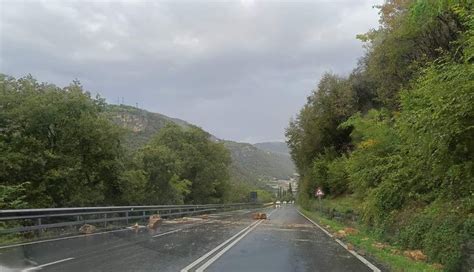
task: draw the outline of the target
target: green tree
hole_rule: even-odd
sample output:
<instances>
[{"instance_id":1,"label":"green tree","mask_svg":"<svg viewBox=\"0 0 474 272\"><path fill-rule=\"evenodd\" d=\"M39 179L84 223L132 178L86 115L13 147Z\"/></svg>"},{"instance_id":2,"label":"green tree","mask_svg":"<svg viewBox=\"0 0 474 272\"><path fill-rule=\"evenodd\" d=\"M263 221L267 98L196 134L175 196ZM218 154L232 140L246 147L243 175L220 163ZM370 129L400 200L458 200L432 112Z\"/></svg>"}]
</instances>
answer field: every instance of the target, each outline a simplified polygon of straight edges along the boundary
<instances>
[{"instance_id":1,"label":"green tree","mask_svg":"<svg viewBox=\"0 0 474 272\"><path fill-rule=\"evenodd\" d=\"M104 102L100 98L92 99L89 93L83 91L82 86L76 81L63 89L45 83L39 84L31 75L17 80L1 74L0 83L0 171L0 182L5 185L13 185L26 184L25 199L32 207L47 207L93 205L105 203L113 203L116 193L116 182L122 170L120 161L121 151L120 143L121 131L102 116Z\"/></svg>"},{"instance_id":2,"label":"green tree","mask_svg":"<svg viewBox=\"0 0 474 272\"><path fill-rule=\"evenodd\" d=\"M159 132L141 152L140 160L148 180L147 186L148 191L152 193L159 203L194 203L198 204L222 202L225 198L225 194L228 187L228 167L231 161L228 150L220 143L212 141L209 134L196 127L184 128L174 124L168 124Z\"/></svg>"}]
</instances>

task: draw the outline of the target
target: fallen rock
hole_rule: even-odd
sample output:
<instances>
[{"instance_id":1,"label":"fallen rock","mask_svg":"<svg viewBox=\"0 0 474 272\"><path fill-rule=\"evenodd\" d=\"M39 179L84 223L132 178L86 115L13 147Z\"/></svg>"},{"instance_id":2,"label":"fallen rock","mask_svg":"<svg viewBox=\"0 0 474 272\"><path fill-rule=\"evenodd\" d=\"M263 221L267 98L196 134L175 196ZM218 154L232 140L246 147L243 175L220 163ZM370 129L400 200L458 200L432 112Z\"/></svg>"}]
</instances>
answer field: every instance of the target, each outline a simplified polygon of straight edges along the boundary
<instances>
[{"instance_id":1,"label":"fallen rock","mask_svg":"<svg viewBox=\"0 0 474 272\"><path fill-rule=\"evenodd\" d=\"M96 231L96 227L92 225L89 224L85 224L79 228L79 232L83 234L91 234L95 232Z\"/></svg>"},{"instance_id":2,"label":"fallen rock","mask_svg":"<svg viewBox=\"0 0 474 272\"><path fill-rule=\"evenodd\" d=\"M332 234L337 238L343 238L347 236L346 232L344 230L340 230Z\"/></svg>"},{"instance_id":3,"label":"fallen rock","mask_svg":"<svg viewBox=\"0 0 474 272\"><path fill-rule=\"evenodd\" d=\"M263 219L267 219L267 217L266 213L262 213L258 212L256 213L254 213L252 217L254 218L252 219L258 220Z\"/></svg>"},{"instance_id":4,"label":"fallen rock","mask_svg":"<svg viewBox=\"0 0 474 272\"><path fill-rule=\"evenodd\" d=\"M209 215L208 214L204 214L200 216L200 218L205 219L209 219Z\"/></svg>"},{"instance_id":5,"label":"fallen rock","mask_svg":"<svg viewBox=\"0 0 474 272\"><path fill-rule=\"evenodd\" d=\"M344 232L347 234L352 235L354 235L358 233L358 230L354 228L346 227L348 228L344 228Z\"/></svg>"},{"instance_id":6,"label":"fallen rock","mask_svg":"<svg viewBox=\"0 0 474 272\"><path fill-rule=\"evenodd\" d=\"M404 252L404 256L405 256L417 261L424 261L428 258L427 257L421 250L407 250L405 251Z\"/></svg>"},{"instance_id":7,"label":"fallen rock","mask_svg":"<svg viewBox=\"0 0 474 272\"><path fill-rule=\"evenodd\" d=\"M149 217L149 221L147 227L151 229L156 229L161 221L162 221L161 217L157 214L154 214Z\"/></svg>"},{"instance_id":8,"label":"fallen rock","mask_svg":"<svg viewBox=\"0 0 474 272\"><path fill-rule=\"evenodd\" d=\"M380 249L384 249L389 248L389 245L383 243L377 242L371 245L374 246L376 248Z\"/></svg>"},{"instance_id":9,"label":"fallen rock","mask_svg":"<svg viewBox=\"0 0 474 272\"><path fill-rule=\"evenodd\" d=\"M347 249L350 250L354 250L354 246L352 244L348 243L347 244Z\"/></svg>"},{"instance_id":10,"label":"fallen rock","mask_svg":"<svg viewBox=\"0 0 474 272\"><path fill-rule=\"evenodd\" d=\"M433 268L437 270L443 270L444 268L444 266L443 265L439 263L435 263L434 265L433 263Z\"/></svg>"},{"instance_id":11,"label":"fallen rock","mask_svg":"<svg viewBox=\"0 0 474 272\"><path fill-rule=\"evenodd\" d=\"M397 249L391 249L391 253L397 255L401 255L401 251Z\"/></svg>"}]
</instances>

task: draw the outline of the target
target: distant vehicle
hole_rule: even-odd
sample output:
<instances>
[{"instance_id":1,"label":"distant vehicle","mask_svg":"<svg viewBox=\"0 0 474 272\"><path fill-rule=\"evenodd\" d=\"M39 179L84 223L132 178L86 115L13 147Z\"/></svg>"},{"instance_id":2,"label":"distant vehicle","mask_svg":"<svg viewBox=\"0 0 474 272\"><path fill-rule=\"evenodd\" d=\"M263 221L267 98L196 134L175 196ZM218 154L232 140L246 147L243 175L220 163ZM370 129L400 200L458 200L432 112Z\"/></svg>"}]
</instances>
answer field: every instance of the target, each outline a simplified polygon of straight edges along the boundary
<instances>
[{"instance_id":1,"label":"distant vehicle","mask_svg":"<svg viewBox=\"0 0 474 272\"><path fill-rule=\"evenodd\" d=\"M275 208L277 208L281 207L281 202L280 201L276 201L275 204Z\"/></svg>"},{"instance_id":2,"label":"distant vehicle","mask_svg":"<svg viewBox=\"0 0 474 272\"><path fill-rule=\"evenodd\" d=\"M283 204L287 204L287 201L283 201Z\"/></svg>"}]
</instances>

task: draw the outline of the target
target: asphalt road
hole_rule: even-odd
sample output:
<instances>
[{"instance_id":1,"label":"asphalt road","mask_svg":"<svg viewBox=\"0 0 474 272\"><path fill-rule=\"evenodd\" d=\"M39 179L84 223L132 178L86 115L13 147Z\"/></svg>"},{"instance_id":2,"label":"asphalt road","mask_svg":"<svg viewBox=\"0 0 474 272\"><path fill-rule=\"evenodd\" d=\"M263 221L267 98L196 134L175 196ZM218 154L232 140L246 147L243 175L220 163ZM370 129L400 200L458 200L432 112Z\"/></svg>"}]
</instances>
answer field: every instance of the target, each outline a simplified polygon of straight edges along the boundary
<instances>
[{"instance_id":1,"label":"asphalt road","mask_svg":"<svg viewBox=\"0 0 474 272\"><path fill-rule=\"evenodd\" d=\"M238 211L211 215L207 218L193 218L186 220L176 220L164 222L156 231L150 231L144 228L138 231L130 230L122 230L108 233L6 248L0 248L0 271L113 271L266 271L373 271L371 269L303 217L291 204L277 209L269 208L264 210L269 214L269 220L255 220L251 218L252 211Z\"/></svg>"}]
</instances>

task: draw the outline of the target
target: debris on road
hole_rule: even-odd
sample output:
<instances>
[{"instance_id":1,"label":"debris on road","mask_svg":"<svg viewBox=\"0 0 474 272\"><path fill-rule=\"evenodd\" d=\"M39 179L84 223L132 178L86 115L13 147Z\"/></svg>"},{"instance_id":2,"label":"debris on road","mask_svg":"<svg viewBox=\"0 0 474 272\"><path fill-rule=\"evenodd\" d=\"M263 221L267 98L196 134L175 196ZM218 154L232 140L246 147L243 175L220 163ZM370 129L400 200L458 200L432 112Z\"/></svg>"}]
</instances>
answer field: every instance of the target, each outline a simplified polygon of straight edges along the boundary
<instances>
[{"instance_id":1,"label":"debris on road","mask_svg":"<svg viewBox=\"0 0 474 272\"><path fill-rule=\"evenodd\" d=\"M149 221L147 227L151 229L156 229L161 221L162 220L159 214L154 214L149 217Z\"/></svg>"},{"instance_id":2,"label":"debris on road","mask_svg":"<svg viewBox=\"0 0 474 272\"><path fill-rule=\"evenodd\" d=\"M83 234L91 234L95 232L96 231L96 227L92 225L89 224L85 224L79 228L79 232Z\"/></svg>"},{"instance_id":3,"label":"debris on road","mask_svg":"<svg viewBox=\"0 0 474 272\"><path fill-rule=\"evenodd\" d=\"M254 218L252 219L258 220L263 219L267 219L267 217L266 213L262 213L258 212L256 213L254 213L252 217Z\"/></svg>"}]
</instances>

